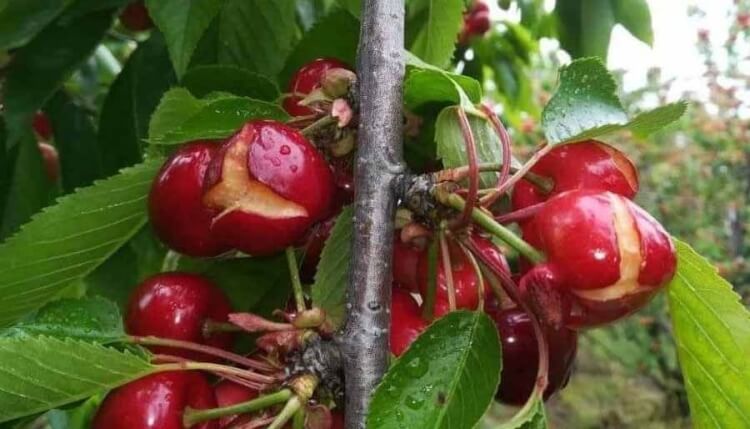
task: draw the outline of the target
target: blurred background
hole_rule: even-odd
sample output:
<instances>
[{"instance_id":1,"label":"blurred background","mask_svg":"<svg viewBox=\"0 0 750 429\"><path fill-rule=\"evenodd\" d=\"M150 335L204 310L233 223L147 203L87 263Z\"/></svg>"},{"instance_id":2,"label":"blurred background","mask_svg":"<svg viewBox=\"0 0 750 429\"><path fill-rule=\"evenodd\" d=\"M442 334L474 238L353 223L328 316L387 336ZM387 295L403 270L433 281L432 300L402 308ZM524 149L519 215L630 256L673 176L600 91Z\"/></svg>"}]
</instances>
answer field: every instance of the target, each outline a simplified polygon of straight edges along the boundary
<instances>
[{"instance_id":1,"label":"blurred background","mask_svg":"<svg viewBox=\"0 0 750 429\"><path fill-rule=\"evenodd\" d=\"M683 98L691 102L688 112L678 124L642 142L625 133L608 139L630 155L640 169L641 191L637 199L676 236L686 241L714 263L722 275L733 284L747 306L750 301L750 241L748 236L750 181L750 0L689 1L685 0L557 0L501 0L490 5L493 22L491 33L472 41L458 65L464 72L482 78L506 121L512 125L515 141L524 141L530 151L543 138L539 127L540 111L555 86L557 68L574 58L599 54L619 79L622 102L631 113ZM671 335L665 300L657 300L646 310L612 327L588 332L582 337L575 372L566 389L550 400L548 410L552 428L690 428L687 402ZM506 411L497 407L485 421L484 427L493 428Z\"/></svg>"}]
</instances>

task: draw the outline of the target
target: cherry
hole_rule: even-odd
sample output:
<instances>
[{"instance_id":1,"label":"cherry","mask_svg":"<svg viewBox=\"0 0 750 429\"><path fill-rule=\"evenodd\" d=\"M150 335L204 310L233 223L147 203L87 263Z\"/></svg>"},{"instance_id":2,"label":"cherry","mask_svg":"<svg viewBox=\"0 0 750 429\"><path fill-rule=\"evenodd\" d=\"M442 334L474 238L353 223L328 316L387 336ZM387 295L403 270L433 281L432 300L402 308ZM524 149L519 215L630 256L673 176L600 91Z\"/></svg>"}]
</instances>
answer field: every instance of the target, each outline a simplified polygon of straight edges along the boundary
<instances>
[{"instance_id":1,"label":"cherry","mask_svg":"<svg viewBox=\"0 0 750 429\"><path fill-rule=\"evenodd\" d=\"M300 275L302 280L307 283L312 283L314 279L320 259L325 243L329 236L338 216L334 216L311 227L304 239L302 246L304 250L304 258L300 270Z\"/></svg>"},{"instance_id":2,"label":"cherry","mask_svg":"<svg viewBox=\"0 0 750 429\"><path fill-rule=\"evenodd\" d=\"M214 387L214 391L218 407L225 407L249 401L258 397L259 393L258 391L241 385L228 380L223 380ZM219 427L226 428L235 425L241 425L248 422L250 418L246 416L232 415L223 417L219 421Z\"/></svg>"},{"instance_id":3,"label":"cherry","mask_svg":"<svg viewBox=\"0 0 750 429\"><path fill-rule=\"evenodd\" d=\"M415 292L419 292L418 268L420 259L427 251L417 248L407 243L405 243L400 239L400 235L397 231L394 241L393 254L392 264L393 262L393 277L394 283L410 291Z\"/></svg>"},{"instance_id":4,"label":"cherry","mask_svg":"<svg viewBox=\"0 0 750 429\"><path fill-rule=\"evenodd\" d=\"M201 373L180 371L159 373L147 376L125 385L111 392L102 403L94 418L92 429L184 429L183 414L187 408L198 409L208 409L217 407L212 387ZM191 427L197 429L218 429L217 421L208 421Z\"/></svg>"},{"instance_id":5,"label":"cherry","mask_svg":"<svg viewBox=\"0 0 750 429\"><path fill-rule=\"evenodd\" d=\"M231 347L234 335L224 332L207 334L205 330L207 321L226 322L232 309L228 299L220 289L204 277L194 274L173 272L159 274L149 278L140 284L130 297L126 319L126 329L129 334L139 336L153 336L192 342L224 349ZM196 360L213 360L201 354L178 349L159 347L150 347L153 352L180 356Z\"/></svg>"},{"instance_id":6,"label":"cherry","mask_svg":"<svg viewBox=\"0 0 750 429\"><path fill-rule=\"evenodd\" d=\"M331 412L332 422L331 429L343 429L345 428L344 419L344 414L338 411L333 411Z\"/></svg>"},{"instance_id":7,"label":"cherry","mask_svg":"<svg viewBox=\"0 0 750 429\"><path fill-rule=\"evenodd\" d=\"M283 103L284 108L291 116L307 116L316 113L308 107L298 104L305 96L314 90L320 88L324 76L327 71L331 69L340 68L350 70L349 66L338 60L333 58L318 58L306 64L296 71L289 83L288 88L288 93L297 95L291 95L286 98Z\"/></svg>"},{"instance_id":8,"label":"cherry","mask_svg":"<svg viewBox=\"0 0 750 429\"><path fill-rule=\"evenodd\" d=\"M50 182L57 182L60 177L60 165L58 152L56 148L48 143L40 142L38 146L44 164L45 172Z\"/></svg>"},{"instance_id":9,"label":"cherry","mask_svg":"<svg viewBox=\"0 0 750 429\"><path fill-rule=\"evenodd\" d=\"M501 382L496 397L502 402L514 405L522 405L531 394L535 386L539 359L537 342L532 324L528 314L518 308L514 308L502 310L489 304L486 308L487 314L495 321L501 341L502 349L502 367ZM545 400L566 385L570 376L577 349L577 332L563 328L559 330L547 329L548 352L549 362L548 385L544 393Z\"/></svg>"},{"instance_id":10,"label":"cherry","mask_svg":"<svg viewBox=\"0 0 750 429\"><path fill-rule=\"evenodd\" d=\"M528 294L539 311L553 324L566 323L572 327L591 327L614 321L641 308L674 276L676 265L675 249L670 237L660 224L646 212L628 199L618 194L593 190L575 190L560 194L547 201L535 217L536 229L535 243L547 256L546 262L533 268L521 280L522 292Z\"/></svg>"},{"instance_id":11,"label":"cherry","mask_svg":"<svg viewBox=\"0 0 750 429\"><path fill-rule=\"evenodd\" d=\"M466 44L471 37L476 36L481 36L489 30L491 26L490 13L489 7L483 0L478 0L474 2L469 11L464 14L464 24L459 38L460 44Z\"/></svg>"},{"instance_id":12,"label":"cherry","mask_svg":"<svg viewBox=\"0 0 750 429\"><path fill-rule=\"evenodd\" d=\"M208 141L197 141L183 146L167 160L153 182L149 197L149 208L150 220L156 234L167 246L181 253L195 257L215 256L229 250L229 247L219 243L211 234L211 224L215 213L202 203L204 180L211 161L218 149L216 145Z\"/></svg>"},{"instance_id":13,"label":"cherry","mask_svg":"<svg viewBox=\"0 0 750 429\"><path fill-rule=\"evenodd\" d=\"M32 122L32 127L37 137L41 142L45 142L51 140L53 135L52 126L50 121L48 117L44 112L39 111L34 114Z\"/></svg>"},{"instance_id":14,"label":"cherry","mask_svg":"<svg viewBox=\"0 0 750 429\"><path fill-rule=\"evenodd\" d=\"M143 0L138 0L128 5L122 12L119 18L123 26L129 30L134 31L143 31L151 29L153 26L153 22L150 17L147 9Z\"/></svg>"},{"instance_id":15,"label":"cherry","mask_svg":"<svg viewBox=\"0 0 750 429\"><path fill-rule=\"evenodd\" d=\"M212 234L221 242L231 247L253 255L263 255L275 253L291 245L301 239L309 227L329 214L334 192L332 173L323 157L302 134L290 127L274 121L250 121L222 146L212 162L206 178L203 203L220 213L214 217L211 228Z\"/></svg>"},{"instance_id":16,"label":"cherry","mask_svg":"<svg viewBox=\"0 0 750 429\"><path fill-rule=\"evenodd\" d=\"M401 356L408 348L411 344L427 327L427 323L420 316L420 309L418 304L411 294L403 290L394 288L392 292L391 317L390 344L391 353L397 357Z\"/></svg>"}]
</instances>

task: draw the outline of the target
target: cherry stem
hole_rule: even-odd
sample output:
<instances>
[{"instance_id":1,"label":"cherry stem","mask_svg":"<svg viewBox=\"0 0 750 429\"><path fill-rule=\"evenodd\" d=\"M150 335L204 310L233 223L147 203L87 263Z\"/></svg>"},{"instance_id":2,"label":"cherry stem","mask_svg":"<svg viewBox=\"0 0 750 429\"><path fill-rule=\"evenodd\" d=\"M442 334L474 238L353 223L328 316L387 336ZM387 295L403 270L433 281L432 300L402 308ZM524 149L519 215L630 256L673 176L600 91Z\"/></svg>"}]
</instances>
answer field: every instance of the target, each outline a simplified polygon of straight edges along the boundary
<instances>
[{"instance_id":1,"label":"cherry stem","mask_svg":"<svg viewBox=\"0 0 750 429\"><path fill-rule=\"evenodd\" d=\"M173 250L169 250L165 255L162 264L161 268L161 272L168 272L175 271L178 267L179 262L181 255Z\"/></svg>"},{"instance_id":2,"label":"cherry stem","mask_svg":"<svg viewBox=\"0 0 750 429\"><path fill-rule=\"evenodd\" d=\"M462 166L443 170L433 174L437 182L448 181L457 182L467 177L469 173L469 166ZM529 171L523 178L539 188L546 193L550 193L554 186L553 180ZM503 168L503 164L499 163L480 163L478 166L478 172L494 172L499 171ZM516 172L521 169L510 165L510 172ZM496 192L497 187L486 191Z\"/></svg>"},{"instance_id":3,"label":"cherry stem","mask_svg":"<svg viewBox=\"0 0 750 429\"><path fill-rule=\"evenodd\" d=\"M243 366L261 371L269 372L277 370L276 368L267 363L248 358L225 350L205 345L180 340L168 339L150 336L145 337L133 336L127 336L126 341L136 344L148 346L159 346L177 348L199 352L208 355L218 357Z\"/></svg>"},{"instance_id":4,"label":"cherry stem","mask_svg":"<svg viewBox=\"0 0 750 429\"><path fill-rule=\"evenodd\" d=\"M533 205L498 216L494 217L496 221L502 224L514 223L523 220L527 219L536 215L539 210L543 207L544 203L539 203Z\"/></svg>"},{"instance_id":5,"label":"cherry stem","mask_svg":"<svg viewBox=\"0 0 750 429\"><path fill-rule=\"evenodd\" d=\"M214 333L227 333L242 332L242 329L235 325L230 323L223 322L219 322L209 319L204 322L202 331L205 338L210 336Z\"/></svg>"},{"instance_id":6,"label":"cherry stem","mask_svg":"<svg viewBox=\"0 0 750 429\"><path fill-rule=\"evenodd\" d=\"M478 290L478 302L477 311L484 311L485 301L485 280L481 269L476 259L473 254L469 250L461 241L457 241L457 242L464 254L471 264L474 270L478 280L477 286Z\"/></svg>"},{"instance_id":7,"label":"cherry stem","mask_svg":"<svg viewBox=\"0 0 750 429\"><path fill-rule=\"evenodd\" d=\"M457 110L457 114L462 135L464 141L468 159L469 167L469 172L468 176L469 184L468 193L466 199L467 202L457 223L455 226L464 226L468 224L471 218L471 214L477 199L477 194L479 187L479 176L476 145L474 137L468 118L464 109L459 107ZM451 311L456 310L452 306Z\"/></svg>"},{"instance_id":8,"label":"cherry stem","mask_svg":"<svg viewBox=\"0 0 750 429\"><path fill-rule=\"evenodd\" d=\"M443 269L443 273L445 277L448 295L449 310L452 312L456 310L456 295L455 286L452 269L453 265L452 264L449 248L446 237L444 225L441 225L440 229L438 232L440 245L441 259Z\"/></svg>"},{"instance_id":9,"label":"cherry stem","mask_svg":"<svg viewBox=\"0 0 750 429\"><path fill-rule=\"evenodd\" d=\"M497 189L495 193L499 196L505 193L509 190L520 180L526 175L535 164L555 146L547 144L539 150L520 168L506 181L499 187Z\"/></svg>"},{"instance_id":10,"label":"cherry stem","mask_svg":"<svg viewBox=\"0 0 750 429\"><path fill-rule=\"evenodd\" d=\"M286 401L293 396L291 389L284 389L277 392L261 396L249 401L236 404L230 406L208 409L200 409L186 408L183 417L183 423L186 428L205 421L217 419L224 417L254 412Z\"/></svg>"},{"instance_id":11,"label":"cherry stem","mask_svg":"<svg viewBox=\"0 0 750 429\"><path fill-rule=\"evenodd\" d=\"M428 249L428 277L427 290L424 299L422 316L426 321L431 322L434 317L434 306L435 308L437 282L438 258L439 240L432 240Z\"/></svg>"},{"instance_id":12,"label":"cherry stem","mask_svg":"<svg viewBox=\"0 0 750 429\"><path fill-rule=\"evenodd\" d=\"M294 414L293 421L293 429L304 429L305 417L305 409L304 407L300 407L300 409Z\"/></svg>"},{"instance_id":13,"label":"cherry stem","mask_svg":"<svg viewBox=\"0 0 750 429\"><path fill-rule=\"evenodd\" d=\"M489 106L481 103L480 109L487 115L500 142L502 151L502 168L497 183L497 188L501 189L504 183L508 178L510 172L511 156L511 139L506 129ZM489 206L493 204L501 194L499 193L491 193L480 200L480 204L484 206Z\"/></svg>"},{"instance_id":14,"label":"cherry stem","mask_svg":"<svg viewBox=\"0 0 750 429\"><path fill-rule=\"evenodd\" d=\"M302 406L302 401L298 395L295 395L288 399L284 407L271 424L266 429L281 429L292 417Z\"/></svg>"},{"instance_id":15,"label":"cherry stem","mask_svg":"<svg viewBox=\"0 0 750 429\"><path fill-rule=\"evenodd\" d=\"M337 122L336 118L330 115L325 115L300 131L300 133L306 137L309 137L321 129L333 124Z\"/></svg>"},{"instance_id":16,"label":"cherry stem","mask_svg":"<svg viewBox=\"0 0 750 429\"><path fill-rule=\"evenodd\" d=\"M223 375L234 376L246 380L264 384L272 384L278 381L276 377L272 377L256 373L252 371L224 365L205 362L198 362L186 360L182 358L166 355L154 355L155 360L163 362L171 362L156 365L159 371L174 371L199 370L213 373L219 375Z\"/></svg>"},{"instance_id":17,"label":"cherry stem","mask_svg":"<svg viewBox=\"0 0 750 429\"><path fill-rule=\"evenodd\" d=\"M501 225L497 222L491 216L481 209L474 208L472 212L472 217L473 221L489 233L502 240L529 260L535 263L541 263L546 259L544 255L509 229ZM459 196L453 193L444 193L438 192L436 196L440 202L449 206L457 210L463 210L467 203Z\"/></svg>"},{"instance_id":18,"label":"cherry stem","mask_svg":"<svg viewBox=\"0 0 750 429\"><path fill-rule=\"evenodd\" d=\"M286 257L290 274L297 311L302 312L307 309L299 273L294 246L290 246L286 248Z\"/></svg>"}]
</instances>

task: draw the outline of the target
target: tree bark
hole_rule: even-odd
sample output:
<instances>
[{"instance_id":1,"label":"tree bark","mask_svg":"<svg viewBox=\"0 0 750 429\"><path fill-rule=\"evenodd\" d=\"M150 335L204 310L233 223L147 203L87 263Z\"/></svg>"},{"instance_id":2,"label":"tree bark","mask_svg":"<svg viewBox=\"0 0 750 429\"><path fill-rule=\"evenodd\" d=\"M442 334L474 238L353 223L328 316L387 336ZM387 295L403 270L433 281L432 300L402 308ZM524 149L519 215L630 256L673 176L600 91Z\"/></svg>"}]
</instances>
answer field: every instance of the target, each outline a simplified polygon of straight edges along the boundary
<instances>
[{"instance_id":1,"label":"tree bark","mask_svg":"<svg viewBox=\"0 0 750 429\"><path fill-rule=\"evenodd\" d=\"M388 367L391 283L391 262L397 187L405 169L402 160L402 86L405 69L404 60L404 0L363 0L357 72L359 89L359 132L355 183L356 189L353 249L347 301L347 322L341 339L344 362L346 398L346 428L364 428L367 411L371 395Z\"/></svg>"}]
</instances>

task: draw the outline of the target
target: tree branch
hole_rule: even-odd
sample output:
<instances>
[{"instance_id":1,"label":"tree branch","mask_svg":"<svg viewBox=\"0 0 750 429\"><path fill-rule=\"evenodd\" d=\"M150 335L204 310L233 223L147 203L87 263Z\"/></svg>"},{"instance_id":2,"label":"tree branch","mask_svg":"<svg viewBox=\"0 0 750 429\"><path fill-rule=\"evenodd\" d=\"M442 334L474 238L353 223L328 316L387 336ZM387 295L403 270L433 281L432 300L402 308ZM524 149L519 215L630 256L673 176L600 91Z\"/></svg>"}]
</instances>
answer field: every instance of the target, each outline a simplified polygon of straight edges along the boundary
<instances>
[{"instance_id":1,"label":"tree branch","mask_svg":"<svg viewBox=\"0 0 750 429\"><path fill-rule=\"evenodd\" d=\"M389 360L389 309L391 292L391 262L397 187L404 171L402 160L402 83L404 75L404 2L400 0L363 0L357 73L359 85L359 128L356 176L355 225L347 302L348 319L341 339L344 358L346 401L346 428L364 428L367 410L371 394L387 369Z\"/></svg>"}]
</instances>

